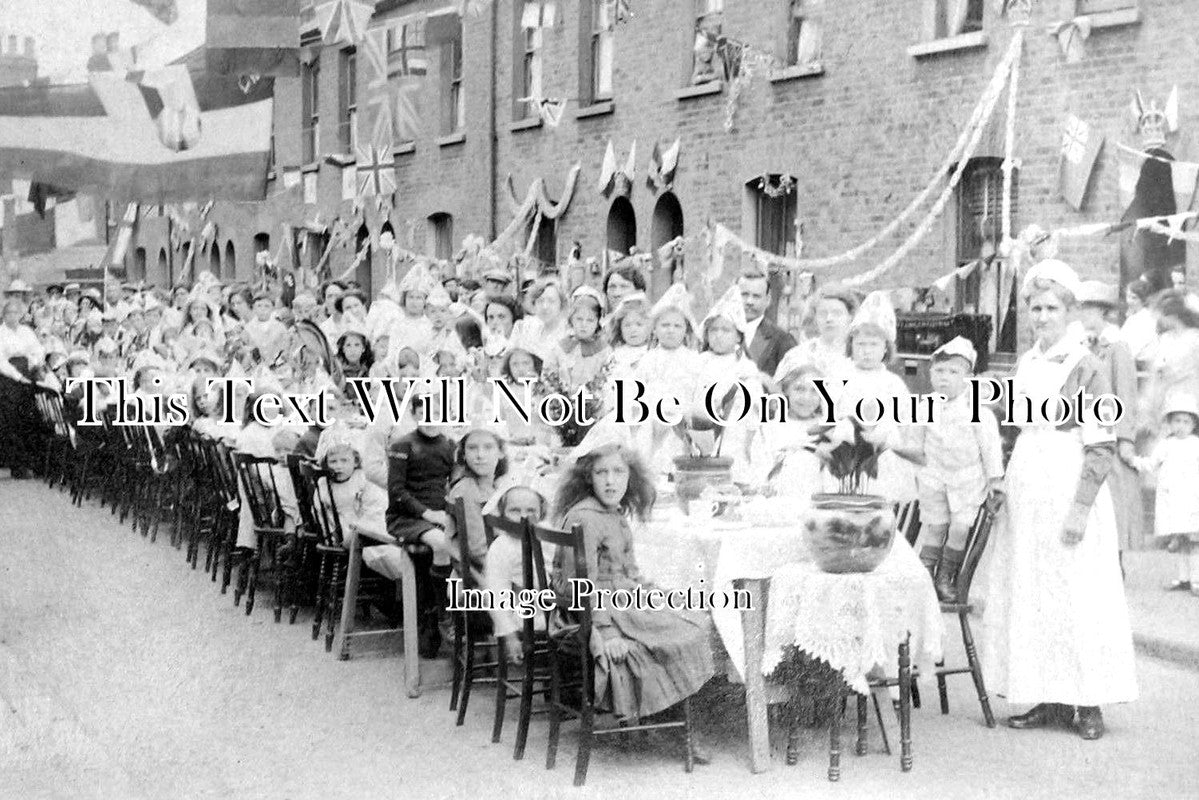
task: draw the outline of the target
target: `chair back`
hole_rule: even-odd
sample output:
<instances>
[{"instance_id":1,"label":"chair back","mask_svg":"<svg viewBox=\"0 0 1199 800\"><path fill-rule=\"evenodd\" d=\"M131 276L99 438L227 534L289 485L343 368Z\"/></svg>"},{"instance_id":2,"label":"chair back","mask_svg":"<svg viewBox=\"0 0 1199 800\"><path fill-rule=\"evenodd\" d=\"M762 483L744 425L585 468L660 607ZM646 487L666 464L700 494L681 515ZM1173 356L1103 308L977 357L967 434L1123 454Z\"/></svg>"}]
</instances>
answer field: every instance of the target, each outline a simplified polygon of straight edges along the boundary
<instances>
[{"instance_id":1,"label":"chair back","mask_svg":"<svg viewBox=\"0 0 1199 800\"><path fill-rule=\"evenodd\" d=\"M910 546L915 547L921 526L918 500L912 500L899 506L897 517L897 530Z\"/></svg>"},{"instance_id":2,"label":"chair back","mask_svg":"<svg viewBox=\"0 0 1199 800\"><path fill-rule=\"evenodd\" d=\"M335 500L332 491L328 473L311 462L303 460L299 464L305 487L302 491L298 486L296 492L305 491L311 486L312 508L321 544L329 547L344 548L345 540Z\"/></svg>"},{"instance_id":3,"label":"chair back","mask_svg":"<svg viewBox=\"0 0 1199 800\"><path fill-rule=\"evenodd\" d=\"M447 511L453 520L457 542L459 568L458 571L461 578L463 589L469 591L478 588L476 576L471 566L473 562L471 556L469 538L467 531L467 520L464 498L458 497L448 505Z\"/></svg>"},{"instance_id":4,"label":"chair back","mask_svg":"<svg viewBox=\"0 0 1199 800\"><path fill-rule=\"evenodd\" d=\"M537 584L536 573L532 552L534 547L533 523L527 518L520 521L513 521L499 515L484 515L484 524L489 541L493 541L502 533L516 538L521 543L521 558L523 586L514 588L532 588L542 584Z\"/></svg>"},{"instance_id":5,"label":"chair back","mask_svg":"<svg viewBox=\"0 0 1199 800\"><path fill-rule=\"evenodd\" d=\"M304 458L298 454L290 454L287 458L287 467L294 487L301 526L304 531L314 536L320 537L321 531L314 503L315 483L312 479L310 473L303 470Z\"/></svg>"},{"instance_id":6,"label":"chair back","mask_svg":"<svg viewBox=\"0 0 1199 800\"><path fill-rule=\"evenodd\" d=\"M569 531L544 525L534 525L533 530L533 537L535 541L531 542L531 553L536 579L540 586L550 587L542 549L538 544L545 543L554 545L566 555L567 563L573 566L573 578L577 580L588 580L588 575L582 526L575 524ZM592 611L590 598L585 598L580 608L572 607L572 599L568 581L563 584L564 591L555 591L555 604L558 610L575 616L579 620L584 645L588 644L592 620Z\"/></svg>"},{"instance_id":7,"label":"chair back","mask_svg":"<svg viewBox=\"0 0 1199 800\"><path fill-rule=\"evenodd\" d=\"M233 458L243 491L249 504L255 527L265 529L276 529L283 527L284 517L282 507L279 497L273 469L277 462L274 458L252 456L244 453L236 453Z\"/></svg>"},{"instance_id":8,"label":"chair back","mask_svg":"<svg viewBox=\"0 0 1199 800\"><path fill-rule=\"evenodd\" d=\"M212 438L203 437L201 441L205 456L205 462L210 482L226 507L232 510L238 507L240 499L237 489L237 479L231 453L225 445Z\"/></svg>"},{"instance_id":9,"label":"chair back","mask_svg":"<svg viewBox=\"0 0 1199 800\"><path fill-rule=\"evenodd\" d=\"M39 386L36 390L36 401L43 420L56 436L68 439L71 445L75 446L75 438L74 427L68 422L65 412L62 394L55 390Z\"/></svg>"},{"instance_id":10,"label":"chair back","mask_svg":"<svg viewBox=\"0 0 1199 800\"><path fill-rule=\"evenodd\" d=\"M965 604L969 602L969 592L979 563L989 540L995 517L990 498L980 506L967 538L963 560L956 579L956 586L959 603Z\"/></svg>"}]
</instances>

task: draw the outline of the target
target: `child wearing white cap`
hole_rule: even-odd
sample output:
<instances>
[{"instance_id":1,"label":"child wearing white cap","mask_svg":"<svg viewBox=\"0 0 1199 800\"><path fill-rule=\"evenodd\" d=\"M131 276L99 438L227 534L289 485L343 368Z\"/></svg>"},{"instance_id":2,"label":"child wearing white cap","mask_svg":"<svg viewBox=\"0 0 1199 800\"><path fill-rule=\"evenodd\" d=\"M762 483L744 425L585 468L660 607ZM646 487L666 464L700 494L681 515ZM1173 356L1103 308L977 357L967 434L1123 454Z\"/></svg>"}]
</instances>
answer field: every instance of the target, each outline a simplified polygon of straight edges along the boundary
<instances>
[{"instance_id":1,"label":"child wearing white cap","mask_svg":"<svg viewBox=\"0 0 1199 800\"><path fill-rule=\"evenodd\" d=\"M916 445L922 449L925 462L918 474L918 493L922 526L918 546L920 559L934 578L939 599L944 602L956 602L955 581L962 562L967 538L978 509L989 492L1002 492L1003 469L1002 448L996 418L988 409L983 410L978 423L973 423L967 382L973 373L977 355L971 341L959 336L934 351L930 373L933 391L944 395L946 399L935 407L935 424L916 427Z\"/></svg>"},{"instance_id":2,"label":"child wearing white cap","mask_svg":"<svg viewBox=\"0 0 1199 800\"><path fill-rule=\"evenodd\" d=\"M1149 457L1135 459L1138 470L1155 472L1157 476L1155 507L1155 535L1167 543L1167 548L1178 554L1178 578L1165 586L1167 590L1189 591L1199 597L1199 494L1195 491L1199 482L1199 404L1192 395L1179 393L1169 398L1164 405L1164 413L1166 436L1157 443Z\"/></svg>"}]
</instances>

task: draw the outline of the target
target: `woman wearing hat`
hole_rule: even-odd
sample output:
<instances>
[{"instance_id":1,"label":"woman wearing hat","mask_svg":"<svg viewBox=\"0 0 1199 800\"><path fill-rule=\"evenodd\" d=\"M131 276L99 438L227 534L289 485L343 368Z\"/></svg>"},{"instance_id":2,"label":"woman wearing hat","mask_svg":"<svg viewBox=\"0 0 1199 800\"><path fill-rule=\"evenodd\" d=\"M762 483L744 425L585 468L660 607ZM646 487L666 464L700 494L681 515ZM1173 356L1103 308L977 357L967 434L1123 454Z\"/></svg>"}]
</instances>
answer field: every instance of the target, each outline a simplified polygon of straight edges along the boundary
<instances>
[{"instance_id":1,"label":"woman wearing hat","mask_svg":"<svg viewBox=\"0 0 1199 800\"><path fill-rule=\"evenodd\" d=\"M1127 344L1122 339L1119 328L1108 321L1108 316L1117 306L1118 292L1116 287L1096 280L1081 283L1078 301L1077 319L1072 328L1101 364L1114 394L1123 402L1126 412L1114 428L1117 440L1116 454L1108 480L1114 506L1121 550L1139 548L1143 542L1143 514L1141 481L1134 467L1137 422L1138 394L1135 362Z\"/></svg>"},{"instance_id":2,"label":"woman wearing hat","mask_svg":"<svg viewBox=\"0 0 1199 800\"><path fill-rule=\"evenodd\" d=\"M1137 699L1133 646L1118 558L1118 537L1107 478L1114 455L1115 437L1079 411L1058 426L1046 421L1022 425L1007 469L1005 505L987 555L990 560L980 650L988 682L1012 704L1033 704L1031 710L1008 719L1012 728L1062 727L1075 730L1084 740L1098 739L1105 731L1100 706ZM1030 398L1034 407L1058 397L1072 398L1082 389L1094 397L1111 389L1104 367L1082 343L1068 334L1068 319L1082 290L1075 272L1063 262L1048 259L1032 267L1021 291L1036 340L1020 359L1014 380L1017 396Z\"/></svg>"},{"instance_id":3,"label":"woman wearing hat","mask_svg":"<svg viewBox=\"0 0 1199 800\"><path fill-rule=\"evenodd\" d=\"M1142 426L1156 432L1165 399L1178 393L1199 396L1199 298L1181 291L1171 289L1158 294L1153 306L1159 332L1158 344L1143 399L1140 420Z\"/></svg>"},{"instance_id":4,"label":"woman wearing hat","mask_svg":"<svg viewBox=\"0 0 1199 800\"><path fill-rule=\"evenodd\" d=\"M43 346L32 329L20 321L26 309L26 302L18 296L9 295L3 302L0 320L0 458L9 465L13 479L25 478L27 472L36 462L37 455L41 450L42 427L34 402L33 383L39 376L44 366L45 356Z\"/></svg>"}]
</instances>

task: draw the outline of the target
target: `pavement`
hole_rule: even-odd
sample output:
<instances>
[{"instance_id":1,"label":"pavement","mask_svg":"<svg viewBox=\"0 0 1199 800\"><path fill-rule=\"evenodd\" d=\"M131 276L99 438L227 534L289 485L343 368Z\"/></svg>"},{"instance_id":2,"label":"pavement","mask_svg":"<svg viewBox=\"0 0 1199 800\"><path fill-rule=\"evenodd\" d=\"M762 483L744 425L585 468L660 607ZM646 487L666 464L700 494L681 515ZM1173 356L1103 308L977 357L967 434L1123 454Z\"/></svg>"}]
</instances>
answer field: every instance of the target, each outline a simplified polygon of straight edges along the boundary
<instances>
[{"instance_id":1,"label":"pavement","mask_svg":"<svg viewBox=\"0 0 1199 800\"><path fill-rule=\"evenodd\" d=\"M1134 633L1134 642L1139 652L1170 661L1192 670L1199 670L1199 597L1186 592L1166 592L1162 587L1177 577L1177 561L1181 556L1160 550L1146 550L1125 553L1124 560L1126 575L1126 591Z\"/></svg>"},{"instance_id":2,"label":"pavement","mask_svg":"<svg viewBox=\"0 0 1199 800\"><path fill-rule=\"evenodd\" d=\"M566 725L556 771L544 770L545 722L535 717L525 761L512 761L513 709L501 744L490 743L492 699L486 691L475 694L464 726L455 728L446 688L432 685L417 699L406 698L397 651L387 648L340 663L309 637L309 625L275 624L266 602L248 618L162 539L153 545L92 504L73 509L65 495L32 481L13 482L0 472L0 800L231 798L272 800L477 797L566 798L614 797L997 798L1194 798L1199 784L1193 737L1199 728L1199 673L1191 660L1199 598L1164 594L1150 585L1170 563L1155 553L1130 566L1130 602L1138 638L1139 702L1104 709L1110 733L1098 742L1085 743L1069 732L986 729L967 678L950 679L951 714L939 714L931 685L925 687L926 706L913 714L915 769L904 775L895 756L881 755L877 728L871 723L869 754L860 758L845 750L840 783L827 782L827 733L807 731L798 766L786 767L778 750L772 771L751 775L738 688L717 682L700 696L698 734L715 758L688 776L658 737L625 748L610 740L598 745L585 788L571 787L575 738ZM892 744L899 738L894 716L886 714ZM1011 711L997 698L994 712L1002 718Z\"/></svg>"}]
</instances>

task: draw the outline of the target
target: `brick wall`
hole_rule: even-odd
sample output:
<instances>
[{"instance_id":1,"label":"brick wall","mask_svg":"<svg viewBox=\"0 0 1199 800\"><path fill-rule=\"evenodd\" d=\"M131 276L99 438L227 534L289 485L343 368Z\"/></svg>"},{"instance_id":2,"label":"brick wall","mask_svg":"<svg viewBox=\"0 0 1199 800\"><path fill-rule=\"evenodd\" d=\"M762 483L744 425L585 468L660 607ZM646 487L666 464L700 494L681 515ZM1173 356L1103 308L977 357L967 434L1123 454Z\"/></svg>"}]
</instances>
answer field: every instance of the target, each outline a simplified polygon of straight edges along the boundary
<instances>
[{"instance_id":1,"label":"brick wall","mask_svg":"<svg viewBox=\"0 0 1199 800\"><path fill-rule=\"evenodd\" d=\"M637 245L649 249L651 216L658 196L644 183L651 147L683 137L675 188L687 232L696 232L709 217L746 234L745 183L763 173L790 173L798 178L798 210L809 257L841 252L865 239L898 213L925 184L951 147L1006 47L1012 31L987 2L984 46L916 58L907 49L923 40L924 0L897 3L851 0L825 4L822 74L778 82L759 75L742 95L733 132L722 129L728 92L677 100L676 93L688 83L693 0L641 0L632 4L634 19L617 27L613 112L577 119L578 102L569 102L561 126L512 128L514 0L497 0L464 19L465 135L459 143L439 142L440 60L432 54L426 88L425 126L413 152L396 156L399 185L391 221L401 242L425 248L424 222L433 212L452 214L456 246L468 233L491 234L511 220L505 177L511 173L518 196L539 176L556 197L572 163L581 162L582 172L572 205L557 227L560 257L577 238L590 256L603 248L609 201L595 189L606 142L611 138L621 165L633 141L637 143L637 178L630 197L637 219ZM1067 65L1045 25L1074 15L1072 0L1035 3L1020 75L1016 154L1020 162L1017 230L1032 222L1048 227L1118 219L1114 144L1138 144L1127 110L1134 88L1161 102L1174 83L1181 93L1181 137L1171 145L1177 157L1199 160L1193 134L1199 122L1199 71L1193 69L1199 18L1172 0L1140 0L1138 22L1093 31L1080 64ZM1075 113L1108 135L1083 213L1071 210L1057 193L1058 153L1064 116ZM557 22L543 35L543 94L548 97L578 98L579 0L557 0ZM725 0L724 33L767 50L779 48L787 4L784 0ZM953 208L894 273L895 284L923 284L954 267L954 217ZM1088 276L1116 279L1119 243L1112 237L1066 242L1060 254ZM294 164L298 149L298 88L279 81L277 121L279 164ZM325 221L349 209L340 199L340 168L321 164L319 206ZM333 57L322 68L322 141L335 141L336 69ZM911 228L906 226L843 272L864 270L891 253ZM1003 100L978 155L1001 157ZM431 1L397 4L376 25L439 7ZM226 222L242 253L253 233L239 222L240 210ZM494 79L495 183L491 181L489 99ZM335 255L335 270L351 253ZM383 220L367 218L374 231ZM250 263L239 256L238 273Z\"/></svg>"}]
</instances>

